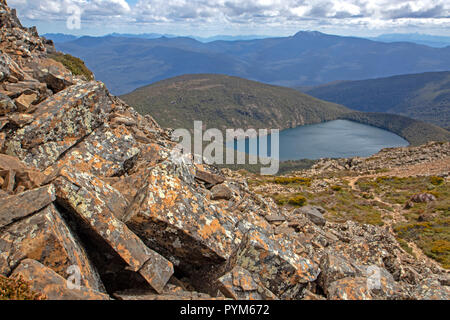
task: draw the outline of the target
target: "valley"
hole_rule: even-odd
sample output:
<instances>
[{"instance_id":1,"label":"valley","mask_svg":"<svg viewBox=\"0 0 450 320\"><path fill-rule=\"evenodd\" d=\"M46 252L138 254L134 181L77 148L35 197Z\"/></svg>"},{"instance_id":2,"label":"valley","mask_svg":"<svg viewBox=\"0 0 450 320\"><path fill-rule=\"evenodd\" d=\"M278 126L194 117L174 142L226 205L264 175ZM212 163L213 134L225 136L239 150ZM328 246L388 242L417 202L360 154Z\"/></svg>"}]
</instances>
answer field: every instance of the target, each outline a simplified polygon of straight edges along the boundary
<instances>
[{"instance_id":1,"label":"valley","mask_svg":"<svg viewBox=\"0 0 450 320\"><path fill-rule=\"evenodd\" d=\"M191 74L177 77L161 81L151 85L143 87L120 97L143 115L150 114L159 120L162 126L175 129L180 128L192 129L194 120L201 120L207 128L217 128L221 130L228 128L258 129L262 128L289 129L304 125L315 124L340 119L349 120L387 130L405 139L412 145L417 145L432 141L450 141L450 132L435 125L398 115L384 113L360 112L351 110L344 106L318 99L289 88L269 85L236 77L213 74Z\"/></svg>"},{"instance_id":2,"label":"valley","mask_svg":"<svg viewBox=\"0 0 450 320\"><path fill-rule=\"evenodd\" d=\"M353 81L341 81L322 85L314 87L305 87L299 88L299 90L323 100L329 101L344 105L355 110L367 112L380 112L397 114L438 125L444 128L450 127L450 72L429 72L420 74L399 75L387 78L380 78L367 80Z\"/></svg>"}]
</instances>

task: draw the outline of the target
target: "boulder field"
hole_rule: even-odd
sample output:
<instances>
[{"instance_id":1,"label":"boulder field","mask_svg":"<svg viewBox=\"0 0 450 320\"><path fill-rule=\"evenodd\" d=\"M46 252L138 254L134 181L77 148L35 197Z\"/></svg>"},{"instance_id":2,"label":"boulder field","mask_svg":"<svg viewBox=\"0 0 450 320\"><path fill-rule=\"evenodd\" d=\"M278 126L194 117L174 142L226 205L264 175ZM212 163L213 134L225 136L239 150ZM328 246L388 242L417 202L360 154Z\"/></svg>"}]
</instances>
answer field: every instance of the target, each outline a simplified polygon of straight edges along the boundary
<instances>
[{"instance_id":1,"label":"boulder field","mask_svg":"<svg viewBox=\"0 0 450 320\"><path fill-rule=\"evenodd\" d=\"M169 131L160 127L151 116L142 116L109 92L103 83L72 74L64 65L50 58L55 51L53 43L39 36L35 28L24 28L5 0L0 1L0 278L21 278L29 283L32 289L50 299L150 299L339 299L450 299L448 277L440 270L416 260L404 252L388 229L351 222L338 224L325 221L318 207L295 210L286 216L273 202L250 191L245 179L233 177L211 166L194 164L174 155L175 142L171 140ZM289 223L285 231L277 227L280 222Z\"/></svg>"}]
</instances>

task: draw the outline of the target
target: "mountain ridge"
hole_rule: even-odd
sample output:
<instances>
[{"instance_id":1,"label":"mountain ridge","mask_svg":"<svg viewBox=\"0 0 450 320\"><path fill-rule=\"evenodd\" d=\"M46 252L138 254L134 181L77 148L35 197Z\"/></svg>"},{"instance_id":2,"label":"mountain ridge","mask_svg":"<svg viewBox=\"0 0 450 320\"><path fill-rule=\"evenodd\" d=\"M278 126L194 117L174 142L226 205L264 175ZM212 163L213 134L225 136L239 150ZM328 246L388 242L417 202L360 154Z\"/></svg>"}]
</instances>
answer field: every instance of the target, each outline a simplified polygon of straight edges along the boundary
<instances>
[{"instance_id":1,"label":"mountain ridge","mask_svg":"<svg viewBox=\"0 0 450 320\"><path fill-rule=\"evenodd\" d=\"M386 43L353 37L344 37L329 35L317 32L300 32L293 36L241 41L218 41L204 43L188 38L135 39L114 37L105 42L103 38L86 37L69 42L56 44L57 49L83 59L100 80L104 80L114 94L125 94L139 87L182 74L201 73L220 73L245 78L270 84L294 87L305 85L315 85L342 79L355 80L409 73L446 70L450 64L450 48L434 48L411 43ZM132 73L134 79L128 79L120 76L125 71Z\"/></svg>"},{"instance_id":2,"label":"mountain ridge","mask_svg":"<svg viewBox=\"0 0 450 320\"><path fill-rule=\"evenodd\" d=\"M321 99L345 105L350 108L361 111L372 112L388 112L410 117L435 124L445 128L450 127L450 71L442 72L429 72L418 74L398 75L390 77L352 81L341 81L322 85L315 87L301 87L299 90Z\"/></svg>"}]
</instances>

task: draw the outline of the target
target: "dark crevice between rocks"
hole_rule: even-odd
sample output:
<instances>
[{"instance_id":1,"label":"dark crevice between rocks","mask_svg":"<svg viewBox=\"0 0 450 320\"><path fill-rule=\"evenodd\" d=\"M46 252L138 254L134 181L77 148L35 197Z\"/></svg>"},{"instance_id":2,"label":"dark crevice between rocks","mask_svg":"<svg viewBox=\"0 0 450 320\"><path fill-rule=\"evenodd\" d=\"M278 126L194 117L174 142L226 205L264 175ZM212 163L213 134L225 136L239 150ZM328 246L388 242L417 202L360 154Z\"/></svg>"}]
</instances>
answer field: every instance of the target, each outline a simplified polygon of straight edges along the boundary
<instances>
[{"instance_id":1,"label":"dark crevice between rocks","mask_svg":"<svg viewBox=\"0 0 450 320\"><path fill-rule=\"evenodd\" d=\"M226 266L226 262L220 264L215 264L207 265L200 267L195 267L189 266L185 269L189 270L187 272L190 282L197 292L205 293L213 297L219 296L219 289L220 285L218 279L222 276L227 272Z\"/></svg>"},{"instance_id":2,"label":"dark crevice between rocks","mask_svg":"<svg viewBox=\"0 0 450 320\"><path fill-rule=\"evenodd\" d=\"M139 236L147 247L153 250L173 263L174 267L174 277L178 279L184 279L194 291L207 294L213 297L217 295L217 279L227 272L227 265L226 261L218 257L214 258L208 258L201 254L202 250L202 246L193 239L185 234L181 231L175 234L171 232L166 234L167 225L163 222L153 221L151 235L148 234L150 230L148 224L144 231L140 229L141 225L129 225L129 228L138 235L147 234L146 237ZM189 248L198 247L197 255L187 253L183 249L179 252L174 252L172 244L176 242L182 243L184 248Z\"/></svg>"},{"instance_id":3,"label":"dark crevice between rocks","mask_svg":"<svg viewBox=\"0 0 450 320\"><path fill-rule=\"evenodd\" d=\"M320 283L320 281L318 280L320 276L320 273L319 275L315 281L310 283L308 287L309 287L308 289L313 293L317 295L325 297L327 296L323 287Z\"/></svg>"},{"instance_id":4,"label":"dark crevice between rocks","mask_svg":"<svg viewBox=\"0 0 450 320\"><path fill-rule=\"evenodd\" d=\"M111 249L104 239L93 231L88 224L83 221L71 212L71 208L67 208L61 200L57 199L55 205L68 225L73 235L78 239L80 244L84 247L89 259L98 272L107 293L112 297L114 292L125 291L130 289L148 291L154 291L144 278L137 272L131 271L127 269L128 266L118 254Z\"/></svg>"},{"instance_id":5,"label":"dark crevice between rocks","mask_svg":"<svg viewBox=\"0 0 450 320\"><path fill-rule=\"evenodd\" d=\"M4 141L6 142L11 140L15 132L20 129L20 126L16 124L9 122L8 122L0 129L0 133L5 133L5 136ZM0 148L0 153L6 153L4 154L8 153L6 152L8 145L9 144L5 143Z\"/></svg>"},{"instance_id":6,"label":"dark crevice between rocks","mask_svg":"<svg viewBox=\"0 0 450 320\"><path fill-rule=\"evenodd\" d=\"M137 154L130 158L124 161L121 169L113 175L110 177L120 177L129 175L132 171L136 164L138 160L140 153L137 153Z\"/></svg>"}]
</instances>

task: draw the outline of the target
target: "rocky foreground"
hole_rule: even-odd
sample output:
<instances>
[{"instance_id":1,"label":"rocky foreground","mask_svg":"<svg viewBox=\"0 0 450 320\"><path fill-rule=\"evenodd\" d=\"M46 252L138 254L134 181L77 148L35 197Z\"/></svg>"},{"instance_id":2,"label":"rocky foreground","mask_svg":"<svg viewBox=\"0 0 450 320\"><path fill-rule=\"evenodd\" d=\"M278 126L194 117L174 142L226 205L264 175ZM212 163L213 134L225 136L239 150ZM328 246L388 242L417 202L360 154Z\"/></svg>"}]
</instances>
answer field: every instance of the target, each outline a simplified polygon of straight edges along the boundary
<instances>
[{"instance_id":1,"label":"rocky foreground","mask_svg":"<svg viewBox=\"0 0 450 320\"><path fill-rule=\"evenodd\" d=\"M5 0L0 0L0 280L25 280L32 290L48 299L312 299L450 299L448 275L440 268L416 259L404 251L388 228L359 224L349 221L343 224L325 221L319 211L294 210L286 214L273 202L250 191L245 179L225 174L211 167L198 165L173 156L174 141L150 116L143 117L108 92L103 83L76 77L61 64L48 57L55 50L51 42L39 37L35 29L23 28ZM291 232L281 232L278 222L288 220Z\"/></svg>"}]
</instances>

